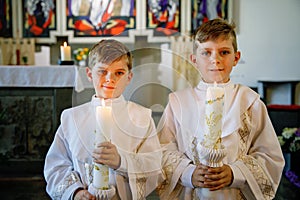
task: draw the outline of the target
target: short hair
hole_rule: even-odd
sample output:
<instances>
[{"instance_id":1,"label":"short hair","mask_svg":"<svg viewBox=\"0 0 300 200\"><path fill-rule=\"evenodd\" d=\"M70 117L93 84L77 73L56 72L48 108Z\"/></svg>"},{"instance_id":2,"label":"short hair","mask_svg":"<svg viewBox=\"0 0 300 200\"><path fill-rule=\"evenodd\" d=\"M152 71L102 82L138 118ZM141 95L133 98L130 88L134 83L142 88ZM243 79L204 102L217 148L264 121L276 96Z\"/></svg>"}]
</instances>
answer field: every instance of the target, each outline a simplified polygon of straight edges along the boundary
<instances>
[{"instance_id":1,"label":"short hair","mask_svg":"<svg viewBox=\"0 0 300 200\"><path fill-rule=\"evenodd\" d=\"M106 40L102 40L96 44L90 49L88 57L88 64L89 68L93 68L94 67L96 63L103 63L108 65L123 58L127 58L127 64L129 72L132 68L132 55L128 48L122 43L116 40L112 39L108 39Z\"/></svg>"},{"instance_id":2,"label":"short hair","mask_svg":"<svg viewBox=\"0 0 300 200\"><path fill-rule=\"evenodd\" d=\"M229 24L226 20L219 18L215 18L217 19L210 20L206 22L205 22L196 29L193 35L193 51L195 52L198 47L197 40L201 43L211 40L214 41L222 37L224 38L222 39L227 39L231 38L232 40L232 44L235 52L237 52L237 42L235 29L235 25L233 22Z\"/></svg>"}]
</instances>

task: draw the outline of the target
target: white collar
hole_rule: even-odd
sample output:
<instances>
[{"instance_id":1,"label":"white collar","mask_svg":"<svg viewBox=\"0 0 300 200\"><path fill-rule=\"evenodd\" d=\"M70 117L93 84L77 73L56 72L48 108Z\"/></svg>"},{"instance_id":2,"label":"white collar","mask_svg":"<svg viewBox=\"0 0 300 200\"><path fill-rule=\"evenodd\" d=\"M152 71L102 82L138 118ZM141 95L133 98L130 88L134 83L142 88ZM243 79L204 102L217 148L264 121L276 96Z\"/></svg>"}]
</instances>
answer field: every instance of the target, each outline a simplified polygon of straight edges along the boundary
<instances>
[{"instance_id":1,"label":"white collar","mask_svg":"<svg viewBox=\"0 0 300 200\"><path fill-rule=\"evenodd\" d=\"M206 91L208 87L212 87L215 85L212 83L207 83L203 81L200 81L197 86L196 88L200 90L204 90ZM232 80L230 80L226 83L217 84L218 87L228 88L229 87L233 87L234 84L230 81Z\"/></svg>"},{"instance_id":2,"label":"white collar","mask_svg":"<svg viewBox=\"0 0 300 200\"><path fill-rule=\"evenodd\" d=\"M125 97L124 99L123 95L120 95L120 96L116 98L106 99L104 101L106 105L110 105L118 103L125 102ZM103 98L99 98L95 96L97 95L93 95L92 97L91 104L94 106L98 106L102 105Z\"/></svg>"}]
</instances>

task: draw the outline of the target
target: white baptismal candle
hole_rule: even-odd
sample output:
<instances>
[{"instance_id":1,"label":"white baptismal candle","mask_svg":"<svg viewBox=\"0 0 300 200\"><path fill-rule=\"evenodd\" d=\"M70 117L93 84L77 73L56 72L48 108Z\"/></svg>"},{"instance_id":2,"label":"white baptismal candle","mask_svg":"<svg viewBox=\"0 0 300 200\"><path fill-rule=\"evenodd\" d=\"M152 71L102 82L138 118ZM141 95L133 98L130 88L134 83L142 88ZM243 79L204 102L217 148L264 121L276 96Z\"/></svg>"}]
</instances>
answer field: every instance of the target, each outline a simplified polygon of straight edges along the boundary
<instances>
[{"instance_id":1,"label":"white baptismal candle","mask_svg":"<svg viewBox=\"0 0 300 200\"><path fill-rule=\"evenodd\" d=\"M109 189L109 170L108 166L96 163L94 163L93 176L93 186L98 189L105 190Z\"/></svg>"},{"instance_id":2,"label":"white baptismal candle","mask_svg":"<svg viewBox=\"0 0 300 200\"><path fill-rule=\"evenodd\" d=\"M66 43L65 41L63 46L60 46L61 60L64 61L70 61L71 59L71 47L67 45L67 41Z\"/></svg>"},{"instance_id":3,"label":"white baptismal candle","mask_svg":"<svg viewBox=\"0 0 300 200\"><path fill-rule=\"evenodd\" d=\"M221 145L222 123L223 114L224 100L224 88L220 87L219 88L215 82L214 86L210 87L207 88L206 96L205 109L205 122L204 137L203 142L204 146L210 148L219 149Z\"/></svg>"},{"instance_id":4,"label":"white baptismal candle","mask_svg":"<svg viewBox=\"0 0 300 200\"><path fill-rule=\"evenodd\" d=\"M99 127L97 131L96 130L95 145L105 141L109 141L110 135L110 131L112 118L111 111L111 106L105 106L104 102L104 98L101 105L103 106L97 106L96 109L96 118L98 127ZM93 173L94 177L93 178L93 186L96 188L104 190L109 188L109 168L105 165L95 163Z\"/></svg>"}]
</instances>

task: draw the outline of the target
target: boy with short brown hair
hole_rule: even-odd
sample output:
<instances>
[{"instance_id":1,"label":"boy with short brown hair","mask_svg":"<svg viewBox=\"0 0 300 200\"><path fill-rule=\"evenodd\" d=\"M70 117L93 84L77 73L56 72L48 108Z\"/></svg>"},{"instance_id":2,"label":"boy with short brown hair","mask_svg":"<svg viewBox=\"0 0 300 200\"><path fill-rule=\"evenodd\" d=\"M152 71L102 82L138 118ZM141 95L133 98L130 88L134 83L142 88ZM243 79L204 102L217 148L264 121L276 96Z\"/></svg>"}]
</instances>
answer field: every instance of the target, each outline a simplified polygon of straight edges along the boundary
<instances>
[{"instance_id":1,"label":"boy with short brown hair","mask_svg":"<svg viewBox=\"0 0 300 200\"><path fill-rule=\"evenodd\" d=\"M248 87L232 83L230 79L231 70L237 65L240 58L240 53L237 48L236 36L233 25L222 19L215 19L202 24L195 32L193 53L190 59L200 73L202 79L196 87L175 92L170 94L168 103L158 128L160 141L164 148L163 165L168 178L158 189L161 199L172 199L180 196L184 199L206 199L204 191L218 191L218 196L211 199L225 200L230 199L273 199L279 184L284 164L284 160L278 140L268 115L266 107L260 99L259 95ZM211 167L199 162L202 158L197 147L201 141L205 141L204 137L206 97L207 88L216 86L224 89L224 107L221 136L220 140L227 153L223 160L223 166L217 167Z\"/></svg>"},{"instance_id":2,"label":"boy with short brown hair","mask_svg":"<svg viewBox=\"0 0 300 200\"><path fill-rule=\"evenodd\" d=\"M125 45L115 40L103 40L92 47L89 53L89 67L85 69L89 80L93 82L95 93L91 101L82 105L72 108L64 110L61 116L61 124L57 131L53 142L46 156L44 173L47 184L46 192L54 199L107 199L107 196L100 196L92 183L94 178L92 171L94 167L94 163L105 165L109 167L109 185L114 187L116 191L112 199L143 199L154 190L158 183L162 180L161 165L161 153L159 141L157 137L154 123L151 117L151 110L143 107L135 103L125 100L122 94L132 77L132 57L130 52ZM111 107L113 125L110 129L110 133L101 133L108 137L106 141L95 144L95 131L98 122L95 114L97 106L101 106L103 102ZM96 191L94 195L92 191Z\"/></svg>"}]
</instances>

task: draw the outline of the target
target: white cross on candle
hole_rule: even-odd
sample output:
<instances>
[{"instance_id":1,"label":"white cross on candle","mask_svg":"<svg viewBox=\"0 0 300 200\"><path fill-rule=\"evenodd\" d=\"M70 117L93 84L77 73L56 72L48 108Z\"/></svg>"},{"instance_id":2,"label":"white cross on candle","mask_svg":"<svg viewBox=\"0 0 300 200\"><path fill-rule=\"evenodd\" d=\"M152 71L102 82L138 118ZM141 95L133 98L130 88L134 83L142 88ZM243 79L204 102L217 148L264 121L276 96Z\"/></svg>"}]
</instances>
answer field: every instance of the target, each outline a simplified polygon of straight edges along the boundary
<instances>
[{"instance_id":1,"label":"white cross on candle","mask_svg":"<svg viewBox=\"0 0 300 200\"><path fill-rule=\"evenodd\" d=\"M96 109L96 118L98 130L96 131L95 144L96 145L105 141L109 141L110 135L110 131L112 123L111 106L105 106L105 102L103 98L102 100L102 106L97 106ZM93 173L94 177L93 178L93 186L99 189L105 190L109 188L109 168L105 165L95 163Z\"/></svg>"},{"instance_id":2,"label":"white cross on candle","mask_svg":"<svg viewBox=\"0 0 300 200\"><path fill-rule=\"evenodd\" d=\"M61 60L64 61L70 61L71 59L71 47L69 46L67 46L67 41L66 43L65 41L63 46L60 46Z\"/></svg>"}]
</instances>

